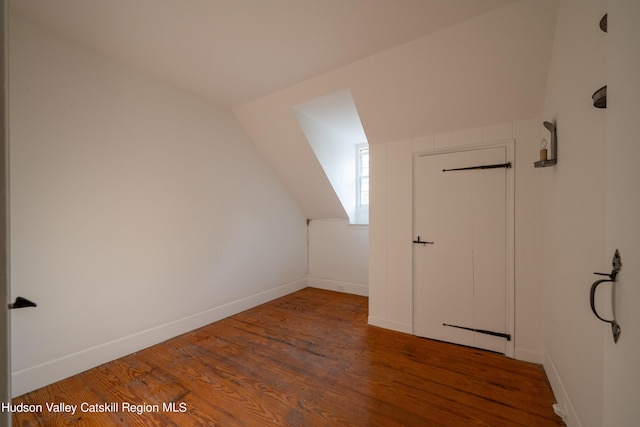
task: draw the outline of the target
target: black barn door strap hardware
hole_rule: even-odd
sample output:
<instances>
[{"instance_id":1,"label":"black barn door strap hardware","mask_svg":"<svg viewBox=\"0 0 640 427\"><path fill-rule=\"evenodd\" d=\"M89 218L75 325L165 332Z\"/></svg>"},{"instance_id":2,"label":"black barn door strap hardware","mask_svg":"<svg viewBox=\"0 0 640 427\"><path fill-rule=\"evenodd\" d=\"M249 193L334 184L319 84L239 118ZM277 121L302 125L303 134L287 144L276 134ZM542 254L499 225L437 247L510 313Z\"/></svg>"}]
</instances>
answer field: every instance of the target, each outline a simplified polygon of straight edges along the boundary
<instances>
[{"instance_id":1,"label":"black barn door strap hardware","mask_svg":"<svg viewBox=\"0 0 640 427\"><path fill-rule=\"evenodd\" d=\"M511 164L512 163L509 162L500 164L485 165L468 167L458 168L448 169L444 169L442 170L443 172L454 171L473 170L480 169L488 169L507 168L511 168Z\"/></svg>"},{"instance_id":2,"label":"black barn door strap hardware","mask_svg":"<svg viewBox=\"0 0 640 427\"><path fill-rule=\"evenodd\" d=\"M444 323L441 325L445 326L472 331L475 332L499 337L504 338L508 341L511 341L511 334L504 333L486 330L467 327Z\"/></svg>"},{"instance_id":3,"label":"black barn door strap hardware","mask_svg":"<svg viewBox=\"0 0 640 427\"><path fill-rule=\"evenodd\" d=\"M416 241L415 239L412 243L425 245L428 244L434 244L434 242L430 241L422 241L420 240L420 236L418 236Z\"/></svg>"},{"instance_id":4,"label":"black barn door strap hardware","mask_svg":"<svg viewBox=\"0 0 640 427\"><path fill-rule=\"evenodd\" d=\"M602 321L611 324L613 339L616 344L621 333L621 329L615 318L615 312L614 315L614 319L610 320L605 319L599 315L595 307L595 296L597 288L600 284L608 282L615 283L622 264L621 263L620 255L618 250L616 250L612 262L613 268L611 273L594 273L594 274L609 277L605 279L598 280L592 284L590 291L590 303L592 311L597 318Z\"/></svg>"},{"instance_id":5,"label":"black barn door strap hardware","mask_svg":"<svg viewBox=\"0 0 640 427\"><path fill-rule=\"evenodd\" d=\"M30 307L35 307L38 305L37 304L29 300L22 297L18 296L15 301L16 302L8 304L8 309L14 309Z\"/></svg>"}]
</instances>

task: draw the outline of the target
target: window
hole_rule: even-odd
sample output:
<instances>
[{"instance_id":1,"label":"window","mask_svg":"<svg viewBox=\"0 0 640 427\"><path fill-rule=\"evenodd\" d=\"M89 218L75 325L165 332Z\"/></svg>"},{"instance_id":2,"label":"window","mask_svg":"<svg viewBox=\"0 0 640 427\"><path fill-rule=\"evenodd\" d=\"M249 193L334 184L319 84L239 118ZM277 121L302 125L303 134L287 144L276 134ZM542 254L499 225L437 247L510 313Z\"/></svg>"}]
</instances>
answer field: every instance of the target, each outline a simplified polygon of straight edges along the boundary
<instances>
[{"instance_id":1,"label":"window","mask_svg":"<svg viewBox=\"0 0 640 427\"><path fill-rule=\"evenodd\" d=\"M357 222L360 223L368 223L369 199L369 148L367 144L363 144L356 146L356 171L357 175L356 180L356 200Z\"/></svg>"}]
</instances>

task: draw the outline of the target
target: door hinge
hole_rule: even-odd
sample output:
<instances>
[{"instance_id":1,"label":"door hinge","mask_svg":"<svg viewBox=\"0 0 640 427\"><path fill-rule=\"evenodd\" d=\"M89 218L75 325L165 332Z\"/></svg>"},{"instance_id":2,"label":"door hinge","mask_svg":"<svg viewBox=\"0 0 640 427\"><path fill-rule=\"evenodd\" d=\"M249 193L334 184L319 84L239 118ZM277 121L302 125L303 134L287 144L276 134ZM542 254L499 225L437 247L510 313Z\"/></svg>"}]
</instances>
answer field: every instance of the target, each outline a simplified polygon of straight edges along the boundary
<instances>
[{"instance_id":1,"label":"door hinge","mask_svg":"<svg viewBox=\"0 0 640 427\"><path fill-rule=\"evenodd\" d=\"M511 334L504 333L486 330L467 327L449 324L444 323L441 325L445 326L472 331L475 332L499 337L504 338L508 341L511 341Z\"/></svg>"},{"instance_id":2,"label":"door hinge","mask_svg":"<svg viewBox=\"0 0 640 427\"><path fill-rule=\"evenodd\" d=\"M512 163L509 162L500 164L485 165L468 167L458 168L448 169L444 169L442 170L443 172L454 171L473 170L480 169L486 169L507 168L511 168L511 164Z\"/></svg>"}]
</instances>

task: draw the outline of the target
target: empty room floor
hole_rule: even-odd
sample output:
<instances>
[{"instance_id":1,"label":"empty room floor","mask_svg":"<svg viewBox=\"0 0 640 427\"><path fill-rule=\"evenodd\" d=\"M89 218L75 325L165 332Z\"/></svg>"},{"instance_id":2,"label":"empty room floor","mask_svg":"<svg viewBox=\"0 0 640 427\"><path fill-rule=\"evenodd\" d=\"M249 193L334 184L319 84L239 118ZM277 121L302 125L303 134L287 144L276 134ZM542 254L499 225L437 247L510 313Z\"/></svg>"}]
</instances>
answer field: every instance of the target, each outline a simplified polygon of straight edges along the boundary
<instances>
[{"instance_id":1,"label":"empty room floor","mask_svg":"<svg viewBox=\"0 0 640 427\"><path fill-rule=\"evenodd\" d=\"M135 426L343 426L560 426L564 424L553 412L554 397L541 365L513 360L498 354L416 337L367 325L367 297L309 288L297 292L15 398L13 404L31 405L36 411L13 414L14 426L50 426L67 425L90 426L126 425Z\"/></svg>"}]
</instances>

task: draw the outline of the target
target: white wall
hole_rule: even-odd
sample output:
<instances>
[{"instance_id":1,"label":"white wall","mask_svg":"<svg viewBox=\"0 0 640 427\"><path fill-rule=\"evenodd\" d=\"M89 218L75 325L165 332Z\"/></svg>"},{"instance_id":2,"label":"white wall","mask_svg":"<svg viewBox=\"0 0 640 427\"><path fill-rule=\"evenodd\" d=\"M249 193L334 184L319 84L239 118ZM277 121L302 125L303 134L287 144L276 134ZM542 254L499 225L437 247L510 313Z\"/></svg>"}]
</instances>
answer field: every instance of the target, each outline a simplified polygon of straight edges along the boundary
<instances>
[{"instance_id":1,"label":"white wall","mask_svg":"<svg viewBox=\"0 0 640 427\"><path fill-rule=\"evenodd\" d=\"M346 219L323 219L321 220L312 220L309 224L309 286L367 296L369 279L368 226L351 224Z\"/></svg>"},{"instance_id":2,"label":"white wall","mask_svg":"<svg viewBox=\"0 0 640 427\"><path fill-rule=\"evenodd\" d=\"M11 267L12 297L20 295L38 302L38 308L12 311L13 395L17 395L281 295L306 286L306 218L231 114L15 18L11 20L10 47L10 91Z\"/></svg>"},{"instance_id":3,"label":"white wall","mask_svg":"<svg viewBox=\"0 0 640 427\"><path fill-rule=\"evenodd\" d=\"M557 118L560 142L559 165L545 177L545 261L545 345L547 352L545 366L561 408L565 411L568 426L635 426L640 418L638 395L640 388L640 332L639 292L640 272L636 261L640 255L640 229L637 222L640 215L640 198L637 187L640 177L637 160L640 156L638 141L640 111L638 107L640 66L638 18L640 14L640 5L634 0L561 0L544 116ZM619 342L613 343L610 326L599 321L590 311L588 299L590 286L597 278L592 271L609 272L615 248L621 251L622 267L617 284L599 287L597 307L602 316L611 320L613 304L622 332ZM609 88L607 110L594 109L589 96L606 83ZM606 34L598 30L598 21L608 12L609 30Z\"/></svg>"},{"instance_id":4,"label":"white wall","mask_svg":"<svg viewBox=\"0 0 640 427\"><path fill-rule=\"evenodd\" d=\"M620 250L623 264L616 287L615 302L617 319L621 326L622 332L618 344L613 344L608 324L598 324L603 333L604 361L604 391L603 426L631 427L637 425L640 418L640 407L638 399L640 391L640 265L640 227L638 223L640 216L640 192L637 187L640 182L640 169L637 164L640 157L640 103L640 27L637 22L640 17L640 3L636 0L608 0L607 9L610 25L606 36L607 52L607 84L609 93L606 123L606 203L605 216L606 246L605 257L610 256L616 249Z\"/></svg>"},{"instance_id":5,"label":"white wall","mask_svg":"<svg viewBox=\"0 0 640 427\"><path fill-rule=\"evenodd\" d=\"M607 35L599 29L598 24L606 9L604 0L563 0L560 4L543 119L557 121L558 139L558 165L543 172L544 203L544 253L545 361L544 365L561 408L566 412L568 425L603 426L603 325L591 312L589 301L589 287L598 277L593 275L593 271L610 272L613 253L605 252L605 123L607 111L594 108L590 95L606 83L605 46Z\"/></svg>"},{"instance_id":6,"label":"white wall","mask_svg":"<svg viewBox=\"0 0 640 427\"><path fill-rule=\"evenodd\" d=\"M382 144L371 145L371 183L370 244L369 323L412 334L413 252L412 162L414 153L440 148L511 139L515 140L515 331L515 358L541 363L543 356L543 345L541 307L541 262L542 258L540 170L533 168L533 162L538 159L539 142L545 131L540 119L532 119L437 134Z\"/></svg>"}]
</instances>

